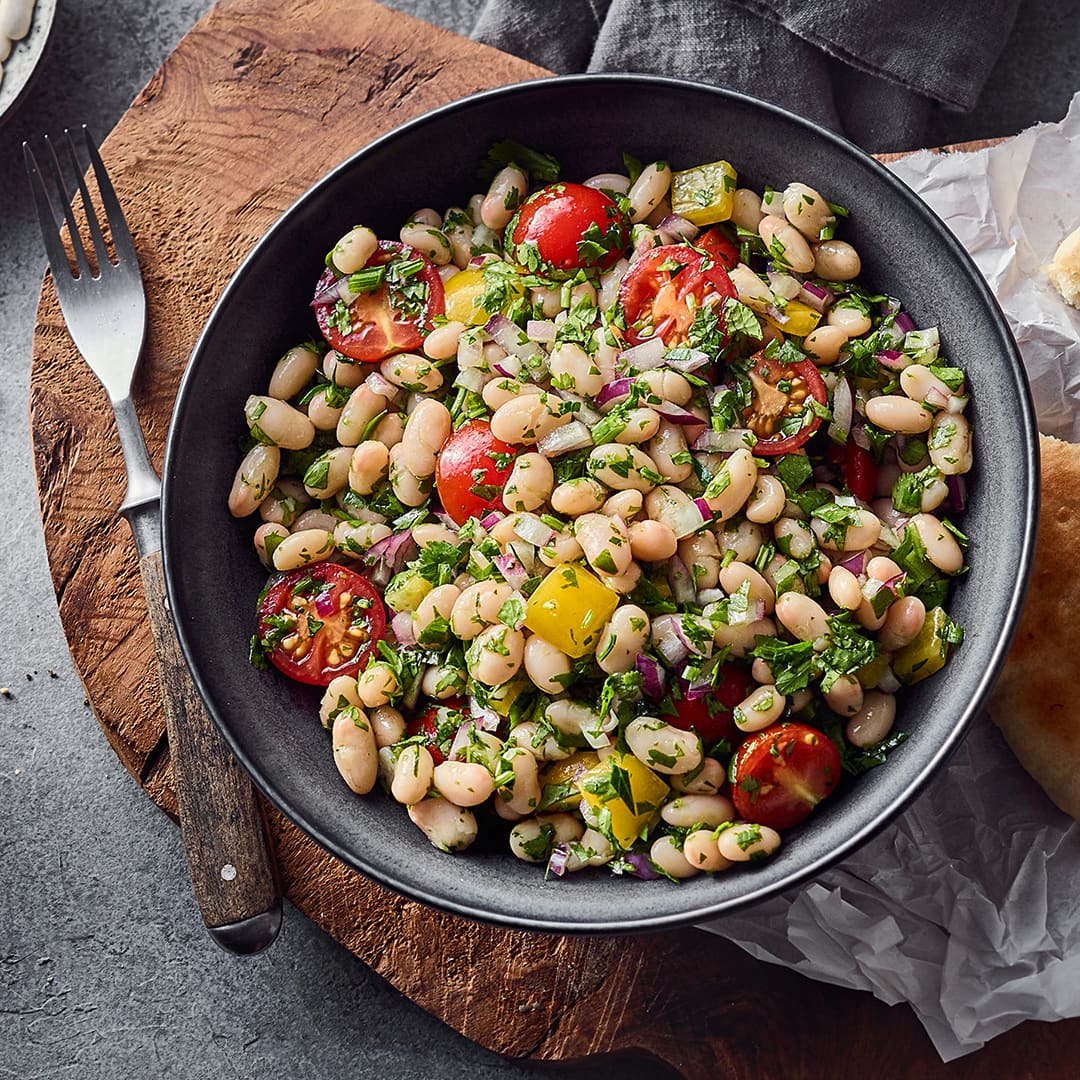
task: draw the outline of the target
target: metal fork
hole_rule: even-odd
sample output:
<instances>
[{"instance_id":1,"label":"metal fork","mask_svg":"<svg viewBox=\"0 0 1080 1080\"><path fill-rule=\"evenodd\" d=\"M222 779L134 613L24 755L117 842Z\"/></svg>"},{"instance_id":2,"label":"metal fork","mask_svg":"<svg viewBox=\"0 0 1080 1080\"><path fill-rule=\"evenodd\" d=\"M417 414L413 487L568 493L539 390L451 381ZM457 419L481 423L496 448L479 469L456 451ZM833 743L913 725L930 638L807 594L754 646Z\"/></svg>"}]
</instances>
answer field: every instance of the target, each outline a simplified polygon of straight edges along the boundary
<instances>
[{"instance_id":1,"label":"metal fork","mask_svg":"<svg viewBox=\"0 0 1080 1080\"><path fill-rule=\"evenodd\" d=\"M146 299L133 241L118 200L95 145L84 124L74 140L67 129L61 153L75 178L98 272L91 267L58 155L47 136L43 170L27 142L22 146L58 300L74 343L107 393L114 412L127 472L127 491L118 511L129 521L136 545L158 663L171 759L177 790L181 827L195 896L208 931L221 946L234 953L254 953L274 941L281 924L281 899L265 825L251 781L229 753L197 693L170 622L162 564L160 518L160 481L152 465L131 396L132 380L142 348L146 323ZM92 167L116 257L112 258L81 167L75 141L81 143ZM66 224L76 265L74 273L60 233Z\"/></svg>"}]
</instances>

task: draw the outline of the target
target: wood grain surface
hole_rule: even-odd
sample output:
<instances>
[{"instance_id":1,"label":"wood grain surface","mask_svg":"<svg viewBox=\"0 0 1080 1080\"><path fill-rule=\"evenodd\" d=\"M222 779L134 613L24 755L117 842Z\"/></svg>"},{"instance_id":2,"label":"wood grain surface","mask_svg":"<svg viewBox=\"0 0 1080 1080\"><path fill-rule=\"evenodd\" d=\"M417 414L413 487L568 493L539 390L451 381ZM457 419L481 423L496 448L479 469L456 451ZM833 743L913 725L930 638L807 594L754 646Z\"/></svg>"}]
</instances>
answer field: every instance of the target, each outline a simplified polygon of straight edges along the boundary
<instances>
[{"instance_id":1,"label":"wood grain surface","mask_svg":"<svg viewBox=\"0 0 1080 1080\"><path fill-rule=\"evenodd\" d=\"M418 1004L466 1036L503 1055L561 1062L629 1050L654 1056L692 1078L980 1078L1076 1076L1080 1021L1021 1025L976 1054L944 1067L909 1008L888 1008L873 997L808 981L794 972L754 961L728 941L694 930L624 938L553 938L479 925L405 901L342 865L272 809L266 808L280 861L282 888L299 909ZM219 291L254 241L306 187L350 152L412 116L479 89L544 75L541 69L362 0L344 0L329 19L323 0L224 0L185 38L104 143L103 154L132 227L147 286L151 328L134 396L152 454L159 468L171 407L186 359ZM109 406L66 335L51 284L45 280L32 345L31 413L34 454L46 543L61 616L73 658L102 727L121 760L160 807L175 817L176 805L145 603L128 526L116 516L125 481Z\"/></svg>"}]
</instances>

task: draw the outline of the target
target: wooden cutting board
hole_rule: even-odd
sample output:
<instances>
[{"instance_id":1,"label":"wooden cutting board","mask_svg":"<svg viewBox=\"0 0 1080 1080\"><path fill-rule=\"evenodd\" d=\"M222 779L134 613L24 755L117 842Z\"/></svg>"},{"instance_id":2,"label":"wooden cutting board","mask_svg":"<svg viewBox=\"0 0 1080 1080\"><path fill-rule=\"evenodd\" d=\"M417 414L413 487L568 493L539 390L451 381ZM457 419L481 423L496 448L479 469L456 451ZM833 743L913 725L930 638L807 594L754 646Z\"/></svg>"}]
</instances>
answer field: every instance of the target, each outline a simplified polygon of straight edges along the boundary
<instances>
[{"instance_id":1,"label":"wooden cutting board","mask_svg":"<svg viewBox=\"0 0 1080 1080\"><path fill-rule=\"evenodd\" d=\"M1072 1076L1080 1049L1080 1021L1024 1025L945 1069L909 1008L889 1009L869 995L813 983L786 969L760 963L720 938L695 930L621 938L554 938L480 925L407 902L342 865L270 808L285 891L298 908L406 995L472 1040L511 1057L560 1062L627 1051L648 1054L692 1077L898 1077L1003 1078ZM103 153L135 237L149 297L149 336L134 395L153 458L160 465L172 404L187 357L218 293L251 245L300 193L337 161L410 117L477 90L549 74L537 67L362 0L223 0L184 40L139 96L104 144ZM124 486L122 462L108 402L70 343L51 285L44 284L34 332L30 408L39 497L54 587L72 655L95 712L119 758L159 806L175 816L175 801L146 612L128 526L116 514Z\"/></svg>"}]
</instances>

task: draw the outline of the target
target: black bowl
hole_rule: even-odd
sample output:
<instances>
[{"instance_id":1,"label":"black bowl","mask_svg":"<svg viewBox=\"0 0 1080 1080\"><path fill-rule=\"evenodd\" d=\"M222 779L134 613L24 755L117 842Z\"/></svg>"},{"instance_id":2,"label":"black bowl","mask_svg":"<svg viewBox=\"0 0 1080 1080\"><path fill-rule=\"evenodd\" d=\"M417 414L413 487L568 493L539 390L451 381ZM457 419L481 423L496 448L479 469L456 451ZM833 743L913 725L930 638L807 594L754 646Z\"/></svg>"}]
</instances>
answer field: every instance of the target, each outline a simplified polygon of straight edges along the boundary
<instances>
[{"instance_id":1,"label":"black bowl","mask_svg":"<svg viewBox=\"0 0 1080 1080\"><path fill-rule=\"evenodd\" d=\"M847 141L770 105L710 87L654 77L603 75L544 79L480 94L419 117L356 153L303 195L261 239L227 286L198 341L180 392L168 440L165 470L164 539L169 596L183 649L207 705L232 749L268 797L291 819L346 863L399 892L455 913L525 929L592 933L638 931L695 922L753 902L809 878L864 842L911 800L955 748L994 681L1019 615L1033 550L1038 498L1037 434L1025 376L1007 325L974 264L934 214L882 166ZM255 599L266 578L251 550L251 523L232 520L225 501L237 466L245 397L264 388L273 360L314 329L308 303L326 251L357 220L391 237L415 207L462 204L478 187L475 168L493 142L509 137L558 155L567 179L620 168L624 151L685 166L722 157L734 163L750 187L802 180L851 209L844 233L862 253L865 281L900 297L918 325L939 325L945 354L967 372L977 444L967 528L972 570L955 588L950 611L966 630L966 639L942 674L902 693L899 725L910 737L889 758L787 835L779 856L751 868L674 884L620 880L601 870L545 881L542 870L512 858L500 836L453 857L435 850L387 796L355 797L340 779L316 714L319 693L248 665Z\"/></svg>"}]
</instances>

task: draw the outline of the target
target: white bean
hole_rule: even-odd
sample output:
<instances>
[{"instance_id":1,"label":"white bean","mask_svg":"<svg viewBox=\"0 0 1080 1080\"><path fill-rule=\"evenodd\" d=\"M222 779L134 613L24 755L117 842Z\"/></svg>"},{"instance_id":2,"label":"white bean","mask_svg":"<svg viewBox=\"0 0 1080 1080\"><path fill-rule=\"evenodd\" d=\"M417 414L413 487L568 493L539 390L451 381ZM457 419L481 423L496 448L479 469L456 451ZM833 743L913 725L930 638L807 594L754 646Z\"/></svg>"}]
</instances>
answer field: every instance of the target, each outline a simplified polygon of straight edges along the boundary
<instances>
[{"instance_id":1,"label":"white bean","mask_svg":"<svg viewBox=\"0 0 1080 1080\"><path fill-rule=\"evenodd\" d=\"M736 289L739 300L756 311L762 311L769 305L773 303L774 298L771 290L767 284L762 281L754 271L743 263L738 263L729 273L730 280Z\"/></svg>"},{"instance_id":2,"label":"white bean","mask_svg":"<svg viewBox=\"0 0 1080 1080\"><path fill-rule=\"evenodd\" d=\"M647 452L666 481L677 484L687 479L693 471L685 435L682 427L666 420L661 420L656 435L648 441Z\"/></svg>"},{"instance_id":3,"label":"white bean","mask_svg":"<svg viewBox=\"0 0 1080 1080\"><path fill-rule=\"evenodd\" d=\"M714 872L726 869L732 865L730 861L720 854L714 830L706 829L698 829L687 835L683 844L683 856L689 864L702 871Z\"/></svg>"},{"instance_id":4,"label":"white bean","mask_svg":"<svg viewBox=\"0 0 1080 1080\"><path fill-rule=\"evenodd\" d=\"M787 704L786 697L778 692L774 685L762 685L753 690L733 711L734 723L740 731L748 733L762 730L775 722L782 716Z\"/></svg>"},{"instance_id":5,"label":"white bean","mask_svg":"<svg viewBox=\"0 0 1080 1080\"><path fill-rule=\"evenodd\" d=\"M641 407L632 409L626 414L626 426L614 436L614 441L623 444L640 444L653 440L662 427L661 417L652 409ZM656 460L658 468L664 471L664 466L654 452L654 446L649 446L648 451Z\"/></svg>"},{"instance_id":6,"label":"white bean","mask_svg":"<svg viewBox=\"0 0 1080 1080\"><path fill-rule=\"evenodd\" d=\"M745 510L746 519L758 523L771 523L780 517L786 505L787 499L786 492L779 478L766 474L760 474Z\"/></svg>"},{"instance_id":7,"label":"white bean","mask_svg":"<svg viewBox=\"0 0 1080 1080\"><path fill-rule=\"evenodd\" d=\"M448 761L442 762L435 766L433 774L433 786L448 801L459 807L472 807L482 804L493 794L494 786L492 775L482 764L462 761Z\"/></svg>"},{"instance_id":8,"label":"white bean","mask_svg":"<svg viewBox=\"0 0 1080 1080\"><path fill-rule=\"evenodd\" d=\"M305 449L314 440L315 429L309 418L301 411L274 397L250 395L245 404L245 414L251 434L260 441L272 444L285 449Z\"/></svg>"},{"instance_id":9,"label":"white bean","mask_svg":"<svg viewBox=\"0 0 1080 1080\"><path fill-rule=\"evenodd\" d=\"M734 560L720 570L719 577L719 585L730 595L736 593L749 581L748 598L751 603L761 603L766 614L771 614L775 607L775 593L773 588L763 576L752 566L738 560Z\"/></svg>"},{"instance_id":10,"label":"white bean","mask_svg":"<svg viewBox=\"0 0 1080 1080\"><path fill-rule=\"evenodd\" d=\"M596 654L597 663L603 671L609 674L627 672L634 668L637 656L646 648L649 639L650 621L643 609L633 604L622 604L616 609L601 635Z\"/></svg>"},{"instance_id":11,"label":"white bean","mask_svg":"<svg viewBox=\"0 0 1080 1080\"><path fill-rule=\"evenodd\" d=\"M704 497L715 517L723 522L737 514L756 486L759 471L751 451L746 448L739 448L726 460L707 486Z\"/></svg>"},{"instance_id":12,"label":"white bean","mask_svg":"<svg viewBox=\"0 0 1080 1080\"><path fill-rule=\"evenodd\" d=\"M826 612L817 601L803 594L794 592L786 592L777 599L775 611L777 619L796 637L803 641L814 641L829 634L828 618Z\"/></svg>"},{"instance_id":13,"label":"white bean","mask_svg":"<svg viewBox=\"0 0 1080 1080\"><path fill-rule=\"evenodd\" d=\"M721 556L715 534L704 530L678 541L678 556L690 572L695 589L700 590L715 588L719 580Z\"/></svg>"},{"instance_id":14,"label":"white bean","mask_svg":"<svg viewBox=\"0 0 1080 1080\"><path fill-rule=\"evenodd\" d=\"M835 681L829 689L823 692L824 700L831 711L842 716L851 716L858 712L863 703L863 688L857 679L850 675L843 675Z\"/></svg>"},{"instance_id":15,"label":"white bean","mask_svg":"<svg viewBox=\"0 0 1080 1080\"><path fill-rule=\"evenodd\" d=\"M734 194L731 219L736 226L750 232L757 232L760 221L765 216L761 206L761 197L751 189L745 188L737 188Z\"/></svg>"},{"instance_id":16,"label":"white bean","mask_svg":"<svg viewBox=\"0 0 1080 1080\"><path fill-rule=\"evenodd\" d=\"M327 450L316 459L305 474L305 489L309 495L318 500L327 500L348 486L352 448L338 446Z\"/></svg>"},{"instance_id":17,"label":"white bean","mask_svg":"<svg viewBox=\"0 0 1080 1080\"><path fill-rule=\"evenodd\" d=\"M808 240L817 241L825 226L835 221L835 215L822 195L815 189L804 184L796 182L788 185L782 196L782 205L785 216Z\"/></svg>"},{"instance_id":18,"label":"white bean","mask_svg":"<svg viewBox=\"0 0 1080 1080\"><path fill-rule=\"evenodd\" d=\"M587 462L587 470L592 477L616 491L635 490L644 493L650 491L661 479L656 464L650 456L636 446L607 443L592 449Z\"/></svg>"},{"instance_id":19,"label":"white bean","mask_svg":"<svg viewBox=\"0 0 1080 1080\"><path fill-rule=\"evenodd\" d=\"M405 452L404 444L399 444L392 447L389 452L389 465L388 470L389 478L395 497L407 506L418 507L428 499L428 486L407 467L404 460Z\"/></svg>"},{"instance_id":20,"label":"white bean","mask_svg":"<svg viewBox=\"0 0 1080 1080\"><path fill-rule=\"evenodd\" d=\"M541 796L537 758L527 748L519 746L507 746L502 751L499 763L499 773L505 776L505 770L508 765L513 777L498 789L497 811L504 817L504 810L519 818L532 813L538 806Z\"/></svg>"},{"instance_id":21,"label":"white bean","mask_svg":"<svg viewBox=\"0 0 1080 1080\"><path fill-rule=\"evenodd\" d=\"M471 810L457 806L444 798L425 799L408 807L409 817L425 834L433 845L442 851L451 852L464 850L474 841L477 834L477 822Z\"/></svg>"},{"instance_id":22,"label":"white bean","mask_svg":"<svg viewBox=\"0 0 1080 1080\"><path fill-rule=\"evenodd\" d=\"M828 581L829 594L838 607L851 611L857 610L863 599L860 585L856 576L845 567L837 565L831 569Z\"/></svg>"},{"instance_id":23,"label":"white bean","mask_svg":"<svg viewBox=\"0 0 1080 1080\"><path fill-rule=\"evenodd\" d=\"M437 619L448 621L461 592L456 585L449 583L432 589L420 602L412 617L413 634L420 640L421 636L428 632ZM434 644L443 644L447 634L443 634L430 643ZM425 639L424 644L429 644Z\"/></svg>"},{"instance_id":24,"label":"white bean","mask_svg":"<svg viewBox=\"0 0 1080 1080\"><path fill-rule=\"evenodd\" d=\"M451 629L458 638L469 641L476 637L483 629L497 622L499 610L510 597L513 591L510 585L504 582L483 581L463 589L455 602L450 617Z\"/></svg>"},{"instance_id":25,"label":"white bean","mask_svg":"<svg viewBox=\"0 0 1080 1080\"><path fill-rule=\"evenodd\" d=\"M442 386L444 380L442 374L432 361L425 357L414 354L405 353L386 358L380 365L380 372L388 381L395 385L416 393L430 393Z\"/></svg>"},{"instance_id":26,"label":"white bean","mask_svg":"<svg viewBox=\"0 0 1080 1080\"><path fill-rule=\"evenodd\" d=\"M336 548L333 534L327 530L315 528L301 530L293 533L278 544L273 554L273 562L275 569L282 571L295 569L328 559L335 553Z\"/></svg>"},{"instance_id":27,"label":"white bean","mask_svg":"<svg viewBox=\"0 0 1080 1080\"><path fill-rule=\"evenodd\" d=\"M490 421L491 432L496 438L508 443L532 445L536 443L547 434L571 420L571 413L560 414L561 402L543 392L527 392L523 385L518 392L518 396L497 407Z\"/></svg>"},{"instance_id":28,"label":"white bean","mask_svg":"<svg viewBox=\"0 0 1080 1080\"><path fill-rule=\"evenodd\" d=\"M630 522L641 510L644 502L643 493L637 490L627 489L610 496L604 503L601 509L601 513L607 516L618 516L625 522Z\"/></svg>"},{"instance_id":29,"label":"white bean","mask_svg":"<svg viewBox=\"0 0 1080 1080\"><path fill-rule=\"evenodd\" d=\"M451 359L457 355L461 336L466 326L458 321L450 321L432 330L424 340L423 349L425 356L438 361Z\"/></svg>"},{"instance_id":30,"label":"white bean","mask_svg":"<svg viewBox=\"0 0 1080 1080\"><path fill-rule=\"evenodd\" d=\"M816 276L831 281L851 281L861 273L861 260L856 250L851 244L841 240L830 239L814 244L812 248L814 259L814 272Z\"/></svg>"},{"instance_id":31,"label":"white bean","mask_svg":"<svg viewBox=\"0 0 1080 1080\"><path fill-rule=\"evenodd\" d=\"M237 471L228 499L229 512L235 517L244 517L254 513L273 490L280 469L280 448L257 443L244 457Z\"/></svg>"},{"instance_id":32,"label":"white bean","mask_svg":"<svg viewBox=\"0 0 1080 1080\"><path fill-rule=\"evenodd\" d=\"M401 689L395 674L388 664L382 661L377 661L368 664L367 668L357 677L357 692L363 704L370 709L387 704L390 698L399 693Z\"/></svg>"},{"instance_id":33,"label":"white bean","mask_svg":"<svg viewBox=\"0 0 1080 1080\"><path fill-rule=\"evenodd\" d=\"M386 411L390 403L386 397L371 390L367 385L356 387L350 396L343 409L337 425L336 436L338 443L345 446L356 446L361 442L365 431L374 419Z\"/></svg>"},{"instance_id":34,"label":"white bean","mask_svg":"<svg viewBox=\"0 0 1080 1080\"><path fill-rule=\"evenodd\" d=\"M766 247L768 254L776 264L786 269L804 274L811 272L814 266L814 257L804 236L788 220L772 215L766 215L759 224L758 231Z\"/></svg>"},{"instance_id":35,"label":"white bean","mask_svg":"<svg viewBox=\"0 0 1080 1080\"><path fill-rule=\"evenodd\" d=\"M407 222L398 233L401 243L413 248L437 266L442 266L450 263L453 251L450 241L440 228L421 222Z\"/></svg>"},{"instance_id":36,"label":"white bean","mask_svg":"<svg viewBox=\"0 0 1080 1080\"><path fill-rule=\"evenodd\" d=\"M272 558L268 550L268 541L275 538L270 546L271 550L283 539L289 535L288 530L284 525L274 522L266 522L257 528L254 535L254 545L259 558L262 565L268 569L272 567Z\"/></svg>"},{"instance_id":37,"label":"white bean","mask_svg":"<svg viewBox=\"0 0 1080 1080\"><path fill-rule=\"evenodd\" d=\"M538 453L523 453L516 458L503 490L502 501L507 510L520 512L536 510L545 504L552 492L554 481L553 469L548 459Z\"/></svg>"},{"instance_id":38,"label":"white bean","mask_svg":"<svg viewBox=\"0 0 1080 1080\"><path fill-rule=\"evenodd\" d=\"M631 222L635 224L644 221L665 198L671 186L672 172L666 162L655 162L645 166L635 182L631 186L627 194L631 209Z\"/></svg>"},{"instance_id":39,"label":"white bean","mask_svg":"<svg viewBox=\"0 0 1080 1080\"><path fill-rule=\"evenodd\" d=\"M531 721L524 721L514 726L508 736L508 744L524 747L539 760L546 761L564 760L570 756L570 751L561 747L552 735L541 736L537 723Z\"/></svg>"},{"instance_id":40,"label":"white bean","mask_svg":"<svg viewBox=\"0 0 1080 1080\"><path fill-rule=\"evenodd\" d=\"M358 794L366 794L373 789L378 775L378 762L376 741L369 720L361 708L353 707L340 710L334 720L332 739L335 766L351 790Z\"/></svg>"},{"instance_id":41,"label":"white bean","mask_svg":"<svg viewBox=\"0 0 1080 1080\"><path fill-rule=\"evenodd\" d=\"M657 772L665 774L680 774L692 771L702 762L703 754L700 739L692 732L682 730L657 718L643 716L632 720L625 730L626 743L635 757Z\"/></svg>"},{"instance_id":42,"label":"white bean","mask_svg":"<svg viewBox=\"0 0 1080 1080\"><path fill-rule=\"evenodd\" d=\"M348 487L359 494L369 495L386 476L389 464L389 451L383 443L369 440L359 444L352 452L348 472Z\"/></svg>"},{"instance_id":43,"label":"white bean","mask_svg":"<svg viewBox=\"0 0 1080 1080\"><path fill-rule=\"evenodd\" d=\"M758 620L730 625L719 621L714 630L714 640L717 647L730 649L732 656L741 659L745 658L748 652L755 647L757 637L761 636L772 637L776 636L776 626L771 618L766 617Z\"/></svg>"},{"instance_id":44,"label":"white bean","mask_svg":"<svg viewBox=\"0 0 1080 1080\"><path fill-rule=\"evenodd\" d=\"M368 373L367 367L331 349L327 351L323 359L323 372L326 378L338 386L350 389L357 387L363 382Z\"/></svg>"},{"instance_id":45,"label":"white bean","mask_svg":"<svg viewBox=\"0 0 1080 1080\"><path fill-rule=\"evenodd\" d=\"M335 245L331 252L331 260L336 270L343 276L355 273L364 267L378 248L378 240L376 235L371 229L364 226L356 226L344 235Z\"/></svg>"},{"instance_id":46,"label":"white bean","mask_svg":"<svg viewBox=\"0 0 1080 1080\"><path fill-rule=\"evenodd\" d=\"M481 631L474 640L466 654L466 660L470 674L475 680L490 687L505 683L515 675L522 665L524 650L524 637L522 632L497 623Z\"/></svg>"},{"instance_id":47,"label":"white bean","mask_svg":"<svg viewBox=\"0 0 1080 1080\"><path fill-rule=\"evenodd\" d=\"M683 879L694 876L699 872L699 868L690 863L676 845L674 839L670 836L663 836L656 839L650 847L650 858L653 863L672 878Z\"/></svg>"},{"instance_id":48,"label":"white bean","mask_svg":"<svg viewBox=\"0 0 1080 1080\"><path fill-rule=\"evenodd\" d=\"M523 656L523 663L527 674L537 688L550 695L561 693L566 689L572 669L572 663L569 657L554 645L537 635L530 635L525 642Z\"/></svg>"},{"instance_id":49,"label":"white bean","mask_svg":"<svg viewBox=\"0 0 1080 1080\"><path fill-rule=\"evenodd\" d=\"M306 407L308 417L318 431L328 431L335 430L343 411L343 406L331 405L328 400L327 393L327 387L322 387L316 391L308 402Z\"/></svg>"},{"instance_id":50,"label":"white bean","mask_svg":"<svg viewBox=\"0 0 1080 1080\"><path fill-rule=\"evenodd\" d=\"M730 798L716 794L684 794L666 803L661 809L661 818L669 824L679 828L688 828L694 825L706 825L715 828L725 822L735 820L735 810Z\"/></svg>"},{"instance_id":51,"label":"white bean","mask_svg":"<svg viewBox=\"0 0 1080 1080\"><path fill-rule=\"evenodd\" d=\"M722 527L714 529L722 557L729 551L733 551L737 560L752 564L765 540L764 530L759 525L742 519L725 522Z\"/></svg>"},{"instance_id":52,"label":"white bean","mask_svg":"<svg viewBox=\"0 0 1080 1080\"><path fill-rule=\"evenodd\" d=\"M970 424L963 415L943 412L935 417L928 442L930 459L944 475L958 475L970 471L973 462L972 445L972 434Z\"/></svg>"},{"instance_id":53,"label":"white bean","mask_svg":"<svg viewBox=\"0 0 1080 1080\"><path fill-rule=\"evenodd\" d=\"M921 513L910 518L910 524L914 526L925 548L927 557L934 566L946 573L954 573L960 570L963 565L963 553L955 537L934 515Z\"/></svg>"},{"instance_id":54,"label":"white bean","mask_svg":"<svg viewBox=\"0 0 1080 1080\"><path fill-rule=\"evenodd\" d=\"M704 758L698 769L685 774L673 776L670 781L674 790L687 794L705 794L712 795L718 793L726 781L726 772L721 762L712 758Z\"/></svg>"},{"instance_id":55,"label":"white bean","mask_svg":"<svg viewBox=\"0 0 1080 1080\"><path fill-rule=\"evenodd\" d=\"M847 344L850 335L844 327L832 325L823 325L818 327L804 338L803 347L807 353L815 357L820 364L829 365L834 364L839 357L841 349Z\"/></svg>"},{"instance_id":56,"label":"white bean","mask_svg":"<svg viewBox=\"0 0 1080 1080\"><path fill-rule=\"evenodd\" d=\"M895 719L896 705L894 695L871 689L864 694L862 706L858 712L850 718L845 727L845 735L848 741L859 748L867 748L881 742L891 731Z\"/></svg>"},{"instance_id":57,"label":"white bean","mask_svg":"<svg viewBox=\"0 0 1080 1080\"><path fill-rule=\"evenodd\" d=\"M604 386L604 376L596 362L581 346L575 343L566 342L555 345L550 353L549 364L553 384L556 388L569 391L588 398L595 397Z\"/></svg>"},{"instance_id":58,"label":"white bean","mask_svg":"<svg viewBox=\"0 0 1080 1080\"><path fill-rule=\"evenodd\" d=\"M392 745L401 740L405 735L406 725L404 718L400 711L388 705L383 705L372 710L369 714L369 718L377 747L381 749Z\"/></svg>"},{"instance_id":59,"label":"white bean","mask_svg":"<svg viewBox=\"0 0 1080 1080\"><path fill-rule=\"evenodd\" d=\"M650 399L655 396L657 405L661 401L667 401L679 405L686 405L693 395L693 387L681 374L663 369L653 369L640 374L635 381L648 388Z\"/></svg>"},{"instance_id":60,"label":"white bean","mask_svg":"<svg viewBox=\"0 0 1080 1080\"><path fill-rule=\"evenodd\" d=\"M853 507L853 516L858 516L859 524L829 523L818 517L812 517L811 527L821 547L828 551L856 552L866 550L878 542L881 534L881 521L872 511ZM842 537L838 535L842 524Z\"/></svg>"},{"instance_id":61,"label":"white bean","mask_svg":"<svg viewBox=\"0 0 1080 1080\"><path fill-rule=\"evenodd\" d=\"M607 493L605 488L597 481L587 477L579 477L564 482L555 487L550 496L551 507L558 513L571 517L575 517L598 510L603 505Z\"/></svg>"},{"instance_id":62,"label":"white bean","mask_svg":"<svg viewBox=\"0 0 1080 1080\"><path fill-rule=\"evenodd\" d=\"M719 853L730 862L747 862L765 857L774 853L781 845L780 835L770 827L751 823L739 822L724 830L717 839Z\"/></svg>"},{"instance_id":63,"label":"white bean","mask_svg":"<svg viewBox=\"0 0 1080 1080\"><path fill-rule=\"evenodd\" d=\"M590 565L599 572L616 576L626 573L633 560L627 526L621 518L592 513L579 516L574 523L574 535Z\"/></svg>"},{"instance_id":64,"label":"white bean","mask_svg":"<svg viewBox=\"0 0 1080 1080\"><path fill-rule=\"evenodd\" d=\"M826 318L826 325L842 328L850 338L858 337L868 332L872 324L870 318L858 308L838 304L831 307Z\"/></svg>"},{"instance_id":65,"label":"white bean","mask_svg":"<svg viewBox=\"0 0 1080 1080\"><path fill-rule=\"evenodd\" d=\"M268 396L284 400L298 396L312 379L321 359L318 354L309 347L301 345L289 349L276 364L269 383Z\"/></svg>"},{"instance_id":66,"label":"white bean","mask_svg":"<svg viewBox=\"0 0 1080 1080\"><path fill-rule=\"evenodd\" d=\"M878 635L879 645L888 651L894 651L908 644L916 638L924 625L926 614L925 604L917 596L906 596L900 598L890 605L887 611L885 621Z\"/></svg>"},{"instance_id":67,"label":"white bean","mask_svg":"<svg viewBox=\"0 0 1080 1080\"><path fill-rule=\"evenodd\" d=\"M675 534L670 526L660 521L648 520L633 523L628 527L632 554L635 559L648 562L656 562L668 559L677 552L678 544Z\"/></svg>"},{"instance_id":68,"label":"white bean","mask_svg":"<svg viewBox=\"0 0 1080 1080\"><path fill-rule=\"evenodd\" d=\"M431 786L434 772L434 761L428 749L424 745L412 744L402 748L395 764L391 786L391 794L396 801L408 805L419 803L427 794Z\"/></svg>"},{"instance_id":69,"label":"white bean","mask_svg":"<svg viewBox=\"0 0 1080 1080\"><path fill-rule=\"evenodd\" d=\"M921 403L900 395L882 395L868 400L866 406L866 415L871 422L887 431L909 434L919 434L929 430L934 417Z\"/></svg>"},{"instance_id":70,"label":"white bean","mask_svg":"<svg viewBox=\"0 0 1080 1080\"><path fill-rule=\"evenodd\" d=\"M339 551L354 556L361 555L381 540L392 535L392 529L387 524L347 521L339 521L333 531L335 544Z\"/></svg>"},{"instance_id":71,"label":"white bean","mask_svg":"<svg viewBox=\"0 0 1080 1080\"><path fill-rule=\"evenodd\" d=\"M514 213L524 200L527 193L527 180L525 175L518 167L510 165L501 169L493 178L488 192L483 201L480 212L482 224L493 230L501 230L508 224Z\"/></svg>"}]
</instances>

